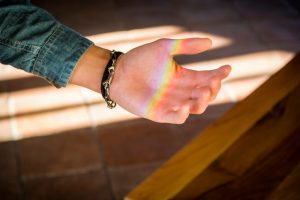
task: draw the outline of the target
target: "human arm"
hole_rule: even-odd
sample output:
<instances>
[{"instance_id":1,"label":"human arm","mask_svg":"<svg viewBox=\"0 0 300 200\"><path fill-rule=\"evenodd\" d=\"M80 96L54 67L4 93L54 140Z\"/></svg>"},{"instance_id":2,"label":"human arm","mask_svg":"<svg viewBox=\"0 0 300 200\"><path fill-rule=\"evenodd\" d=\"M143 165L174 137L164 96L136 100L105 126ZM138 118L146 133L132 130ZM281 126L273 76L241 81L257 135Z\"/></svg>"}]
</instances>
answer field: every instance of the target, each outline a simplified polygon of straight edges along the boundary
<instances>
[{"instance_id":1,"label":"human arm","mask_svg":"<svg viewBox=\"0 0 300 200\"><path fill-rule=\"evenodd\" d=\"M172 56L180 54L195 54L209 49L211 45L211 40L204 38L191 38L187 39L176 40L168 39L161 39L145 45L135 48L121 56L118 60L116 65L116 69L110 89L110 96L117 104L134 114L157 122L182 124L190 114L200 114L204 112L210 102L214 100L221 86L221 81L229 75L231 68L230 66L223 66L218 69L209 71L195 71L186 69L175 62ZM108 50L95 46L89 48L79 61L73 74L70 83L83 86L100 93L101 77L110 54Z\"/></svg>"},{"instance_id":2,"label":"human arm","mask_svg":"<svg viewBox=\"0 0 300 200\"><path fill-rule=\"evenodd\" d=\"M82 55L93 43L76 32L56 21L53 16L44 10L35 6L29 4L29 1L24 1L18 0L13 1L9 0L0 0L0 62L4 64L8 64L15 67L43 78L56 87L64 87L68 84L69 78L76 64Z\"/></svg>"},{"instance_id":3,"label":"human arm","mask_svg":"<svg viewBox=\"0 0 300 200\"><path fill-rule=\"evenodd\" d=\"M198 53L209 48L212 43L207 39L196 39L176 40L162 39L136 48L121 56L118 60L114 77L110 90L112 100L127 110L137 115L157 122L176 123L183 123L190 113L200 114L205 110L209 102L214 99L221 85L221 80L229 74L230 67L228 66L213 71L199 72L186 69L175 63L172 56L176 54L191 54ZM79 85L100 93L100 83L103 72L110 55L110 51L94 45L87 39L56 21L52 16L42 9L33 6L23 5L9 5L1 8L0 37L0 62L9 64L44 78L57 87L63 87L70 83Z\"/></svg>"}]
</instances>

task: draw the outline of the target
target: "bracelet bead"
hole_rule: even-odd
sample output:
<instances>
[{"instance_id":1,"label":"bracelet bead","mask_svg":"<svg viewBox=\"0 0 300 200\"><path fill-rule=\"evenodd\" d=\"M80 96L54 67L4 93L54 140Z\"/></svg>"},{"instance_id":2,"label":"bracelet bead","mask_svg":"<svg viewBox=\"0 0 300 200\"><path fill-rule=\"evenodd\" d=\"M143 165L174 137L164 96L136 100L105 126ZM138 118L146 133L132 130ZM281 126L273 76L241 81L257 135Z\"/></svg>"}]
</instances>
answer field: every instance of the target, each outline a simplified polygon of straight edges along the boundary
<instances>
[{"instance_id":1,"label":"bracelet bead","mask_svg":"<svg viewBox=\"0 0 300 200\"><path fill-rule=\"evenodd\" d=\"M104 99L107 104L107 106L111 109L115 107L116 107L116 102L115 102L110 98L110 94L109 91L112 80L115 70L116 63L119 56L123 54L122 52L117 51L113 50L112 52L111 50L111 56L109 61L105 68L101 83L101 93Z\"/></svg>"}]
</instances>

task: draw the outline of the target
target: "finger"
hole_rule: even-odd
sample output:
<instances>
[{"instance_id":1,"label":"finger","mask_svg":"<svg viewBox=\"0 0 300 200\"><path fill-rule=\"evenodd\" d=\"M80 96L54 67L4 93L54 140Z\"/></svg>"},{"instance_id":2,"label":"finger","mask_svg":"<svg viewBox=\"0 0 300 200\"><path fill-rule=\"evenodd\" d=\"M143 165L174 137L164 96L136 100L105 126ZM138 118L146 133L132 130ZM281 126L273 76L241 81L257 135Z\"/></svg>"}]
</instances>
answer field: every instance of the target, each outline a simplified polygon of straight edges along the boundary
<instances>
[{"instance_id":1,"label":"finger","mask_svg":"<svg viewBox=\"0 0 300 200\"><path fill-rule=\"evenodd\" d=\"M210 84L211 95L210 100L211 101L215 99L221 87L221 80L218 78L215 77L211 79Z\"/></svg>"},{"instance_id":2,"label":"finger","mask_svg":"<svg viewBox=\"0 0 300 200\"><path fill-rule=\"evenodd\" d=\"M198 91L197 88L201 88L206 87L210 89L211 95L210 101L214 100L216 97L221 87L221 78L220 78L216 76L214 77L205 77L201 79L197 80L197 83L192 90L191 98L198 98L201 93L201 92Z\"/></svg>"},{"instance_id":3,"label":"finger","mask_svg":"<svg viewBox=\"0 0 300 200\"><path fill-rule=\"evenodd\" d=\"M213 70L197 71L196 79L201 83L205 83L206 82L213 77L217 77L221 79L223 79L227 77L230 74L231 70L231 66L229 65L225 65ZM195 73L195 71L194 70L190 70L190 73Z\"/></svg>"},{"instance_id":4,"label":"finger","mask_svg":"<svg viewBox=\"0 0 300 200\"><path fill-rule=\"evenodd\" d=\"M189 38L185 39L171 39L167 40L168 44L169 51L171 55L188 54L195 54L200 53L207 50L212 46L212 42L210 39L206 38Z\"/></svg>"},{"instance_id":5,"label":"finger","mask_svg":"<svg viewBox=\"0 0 300 200\"><path fill-rule=\"evenodd\" d=\"M183 124L186 120L188 118L190 109L189 104L185 104L178 107L172 107L166 114L163 119L164 122L166 123L179 124Z\"/></svg>"},{"instance_id":6,"label":"finger","mask_svg":"<svg viewBox=\"0 0 300 200\"><path fill-rule=\"evenodd\" d=\"M226 65L222 66L217 69L211 71L211 73L212 71L211 76L216 76L222 79L226 78L230 73L231 71L231 66L229 65Z\"/></svg>"},{"instance_id":7,"label":"finger","mask_svg":"<svg viewBox=\"0 0 300 200\"><path fill-rule=\"evenodd\" d=\"M202 114L206 109L210 100L211 96L211 92L209 88L207 87L202 88L198 89L199 95L199 97L194 99L190 99L190 113L195 114Z\"/></svg>"}]
</instances>

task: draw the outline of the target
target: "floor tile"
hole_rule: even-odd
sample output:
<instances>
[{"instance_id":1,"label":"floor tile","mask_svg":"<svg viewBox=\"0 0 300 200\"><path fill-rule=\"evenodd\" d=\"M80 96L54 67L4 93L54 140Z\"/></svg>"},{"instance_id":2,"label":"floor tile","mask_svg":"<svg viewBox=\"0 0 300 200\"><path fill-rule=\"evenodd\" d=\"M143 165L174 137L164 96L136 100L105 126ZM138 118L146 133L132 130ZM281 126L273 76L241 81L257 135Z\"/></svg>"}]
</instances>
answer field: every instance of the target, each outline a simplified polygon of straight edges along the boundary
<instances>
[{"instance_id":1,"label":"floor tile","mask_svg":"<svg viewBox=\"0 0 300 200\"><path fill-rule=\"evenodd\" d=\"M113 109L109 109L106 104L105 102L101 102L101 103L89 105L88 108L89 113L91 117L92 125L94 127L100 126L108 124L116 123L133 119L136 119L139 118L135 115L130 113L124 109L119 106Z\"/></svg>"},{"instance_id":2,"label":"floor tile","mask_svg":"<svg viewBox=\"0 0 300 200\"><path fill-rule=\"evenodd\" d=\"M280 57L284 60L290 60L294 57L296 53L300 52L300 43L272 43L267 45L270 49L274 49L279 56Z\"/></svg>"},{"instance_id":3,"label":"floor tile","mask_svg":"<svg viewBox=\"0 0 300 200\"><path fill-rule=\"evenodd\" d=\"M261 51L240 55L226 57L209 61L202 60L202 61L189 64L186 65L186 67L195 70L213 69L217 67L221 66L225 64L228 64L232 66L232 70L229 76L225 79L225 83L226 82L237 79L247 79L252 77L265 76L271 75L280 69L289 61L288 57L282 58L284 57L279 56L278 51L270 50L266 49L265 51Z\"/></svg>"},{"instance_id":4,"label":"floor tile","mask_svg":"<svg viewBox=\"0 0 300 200\"><path fill-rule=\"evenodd\" d=\"M192 24L196 23L205 24L212 24L217 26L221 23L225 22L227 23L231 21L236 21L240 19L240 17L230 5L226 4L223 6L216 6L209 9L207 9L207 7L199 5L194 5L187 7L184 8L186 9L180 9L178 10L178 14L183 18L187 24Z\"/></svg>"},{"instance_id":5,"label":"floor tile","mask_svg":"<svg viewBox=\"0 0 300 200\"><path fill-rule=\"evenodd\" d=\"M108 169L110 178L110 180L116 200L123 200L126 195L129 192L136 186L157 169L158 169L162 162L156 162L154 163L138 165L134 165L115 167L111 167Z\"/></svg>"},{"instance_id":6,"label":"floor tile","mask_svg":"<svg viewBox=\"0 0 300 200\"><path fill-rule=\"evenodd\" d=\"M11 100L14 105L15 109L15 115L20 115L45 112L45 111L58 110L70 107L70 108L75 107L81 106L85 103L80 91L80 87L72 86L66 88L58 89L54 87L50 86L48 87L38 88L18 91L16 92L11 92L10 95Z\"/></svg>"},{"instance_id":7,"label":"floor tile","mask_svg":"<svg viewBox=\"0 0 300 200\"><path fill-rule=\"evenodd\" d=\"M231 75L227 80L242 79L242 78L247 79L253 77L264 76L268 76L273 74L284 66L288 61L283 59L279 56L278 55L276 51L267 51L263 52L259 52L245 55L246 56L234 57L226 59L228 63L232 64L233 68Z\"/></svg>"},{"instance_id":8,"label":"floor tile","mask_svg":"<svg viewBox=\"0 0 300 200\"><path fill-rule=\"evenodd\" d=\"M203 114L199 115L190 115L190 116L184 124L180 125L171 125L173 130L175 130L179 135L181 139L183 146L189 142L202 131L219 118L227 111L233 107L235 103L229 102L230 103L216 104L210 105Z\"/></svg>"},{"instance_id":9,"label":"floor tile","mask_svg":"<svg viewBox=\"0 0 300 200\"><path fill-rule=\"evenodd\" d=\"M16 139L13 136L11 120L12 119L9 118L5 119L0 119L0 142L3 141L8 141Z\"/></svg>"},{"instance_id":10,"label":"floor tile","mask_svg":"<svg viewBox=\"0 0 300 200\"><path fill-rule=\"evenodd\" d=\"M216 106L229 103L235 103L236 101L236 100L228 90L226 84L226 82L224 81L222 82L221 83L221 90L220 88L218 95L217 93L216 99L210 102L209 105L212 106Z\"/></svg>"},{"instance_id":11,"label":"floor tile","mask_svg":"<svg viewBox=\"0 0 300 200\"><path fill-rule=\"evenodd\" d=\"M194 32L198 32L202 33L203 37L207 36L211 36L212 37L213 45L218 45L218 43L223 43L225 47L227 41L227 45L239 45L252 44L259 43L259 41L255 36L252 31L250 26L246 23L240 21L238 22L226 22L215 25L216 24L209 25L205 25L197 22L190 25L190 30ZM222 36L220 37L213 37L215 36Z\"/></svg>"},{"instance_id":12,"label":"floor tile","mask_svg":"<svg viewBox=\"0 0 300 200\"><path fill-rule=\"evenodd\" d=\"M270 76L266 75L264 76L260 76L247 79L243 79L234 81L232 81L226 84L228 88L234 95L237 101L239 101L245 98L249 95L265 82L265 81L269 79Z\"/></svg>"},{"instance_id":13,"label":"floor tile","mask_svg":"<svg viewBox=\"0 0 300 200\"><path fill-rule=\"evenodd\" d=\"M19 147L21 162L21 170L23 178L27 178L45 176L53 176L56 174L63 174L72 171L88 169L96 169L101 167L102 163L100 159L97 145L91 134L89 129L84 129L82 130L72 131L56 135L47 136L34 138L24 139L19 142Z\"/></svg>"},{"instance_id":14,"label":"floor tile","mask_svg":"<svg viewBox=\"0 0 300 200\"><path fill-rule=\"evenodd\" d=\"M114 1L110 0L97 1L93 0L87 0L83 3L79 0L72 1L71 5L69 1L50 0L43 1L33 1L34 4L37 5L50 12L57 20L80 33L86 36L106 32L110 32L120 30L120 21L116 17ZM59 7L55 6L59 3Z\"/></svg>"},{"instance_id":15,"label":"floor tile","mask_svg":"<svg viewBox=\"0 0 300 200\"><path fill-rule=\"evenodd\" d=\"M21 193L21 187L19 183L19 178L17 164L17 154L15 150L15 143L13 142L0 142L0 174L0 189L1 199L8 200L15 200L20 199Z\"/></svg>"},{"instance_id":16,"label":"floor tile","mask_svg":"<svg viewBox=\"0 0 300 200\"><path fill-rule=\"evenodd\" d=\"M9 94L5 92L6 93L0 93L0 109L1 107L0 114L0 118L6 117L5 118L9 116Z\"/></svg>"},{"instance_id":17,"label":"floor tile","mask_svg":"<svg viewBox=\"0 0 300 200\"><path fill-rule=\"evenodd\" d=\"M142 9L136 8L121 10L118 13L119 17L122 21L124 30L128 30L132 29L143 28L156 27L166 25L179 25L183 26L185 24L184 23L183 19L178 16L176 12L170 9L163 8L157 7L159 8L146 8Z\"/></svg>"},{"instance_id":18,"label":"floor tile","mask_svg":"<svg viewBox=\"0 0 300 200\"><path fill-rule=\"evenodd\" d=\"M227 5L228 5L227 1L221 0L200 0L202 1L196 0L184 0L186 1L178 0L171 0L174 6L175 4L178 8L179 9L186 9L192 7L202 9L207 9L209 10L217 7L221 7L221 8Z\"/></svg>"},{"instance_id":19,"label":"floor tile","mask_svg":"<svg viewBox=\"0 0 300 200\"><path fill-rule=\"evenodd\" d=\"M48 135L55 134L66 131L73 130L90 127L91 125L90 117L88 112L86 106L81 106L79 107L62 109L55 111L44 112L40 113L36 113L28 115L23 115L16 118L16 121L18 129L18 134L20 138L26 138L31 137Z\"/></svg>"},{"instance_id":20,"label":"floor tile","mask_svg":"<svg viewBox=\"0 0 300 200\"><path fill-rule=\"evenodd\" d=\"M300 23L299 19L295 18L295 19L272 20L266 20L254 21L250 22L250 24L260 39L267 44L271 44L273 43L277 44L280 43L287 44L294 43L298 44L299 47L300 45Z\"/></svg>"},{"instance_id":21,"label":"floor tile","mask_svg":"<svg viewBox=\"0 0 300 200\"><path fill-rule=\"evenodd\" d=\"M42 78L35 76L23 76L25 77L20 77L15 79L11 79L5 80L6 88L7 86L7 91L18 91L26 89L36 88L40 88L52 86L47 81Z\"/></svg>"},{"instance_id":22,"label":"floor tile","mask_svg":"<svg viewBox=\"0 0 300 200\"><path fill-rule=\"evenodd\" d=\"M171 25L163 25L165 26L151 27L138 29L134 29L127 31L128 35L129 38L131 43L134 43L134 47L136 47L142 45L146 43L152 42L161 38L168 38L173 35L176 35L181 34L186 32L185 27L181 26Z\"/></svg>"},{"instance_id":23,"label":"floor tile","mask_svg":"<svg viewBox=\"0 0 300 200\"><path fill-rule=\"evenodd\" d=\"M256 19L260 20L263 18L278 18L287 16L291 15L291 14L288 9L283 3L283 1L277 0L263 0L258 3L253 3L253 1L249 0L232 0L233 4L241 15L246 18L249 19Z\"/></svg>"},{"instance_id":24,"label":"floor tile","mask_svg":"<svg viewBox=\"0 0 300 200\"><path fill-rule=\"evenodd\" d=\"M209 50L200 54L195 55L183 56L178 56L177 58L178 62L184 64L193 63L201 61L205 61L214 60L218 59L223 58L225 59L229 57L242 55L249 54L255 52L259 52L264 51L268 48L260 42L251 29L246 23L240 22L229 22L227 23L223 23L216 25L206 25L198 23L191 24L189 29L194 35L194 37L206 38L210 38L212 41L212 48Z\"/></svg>"},{"instance_id":25,"label":"floor tile","mask_svg":"<svg viewBox=\"0 0 300 200\"><path fill-rule=\"evenodd\" d=\"M142 44L164 37L176 38L193 37L210 37L213 41L213 49L198 55L176 57L177 62L188 68L196 70L213 69L224 64L230 64L233 68L231 75L225 80L219 95L203 115L191 115L184 125L159 124L139 118L119 107L109 110L100 95L81 88L72 87L58 90L42 79L7 65L0 64L0 199L64 199L121 199L156 169L166 160L203 130L255 89L265 80L288 62L300 48L299 18L287 9L281 0L263 0L258 3L248 0L172 0L168 1L160 0L143 1L137 0L86 0L83 4L81 0L68 1L54 0L34 1L33 3L49 11L62 23L87 36L98 45L106 48L127 51ZM24 185L20 188L20 180Z\"/></svg>"},{"instance_id":26,"label":"floor tile","mask_svg":"<svg viewBox=\"0 0 300 200\"><path fill-rule=\"evenodd\" d=\"M81 96L85 103L90 105L90 104L92 105L97 104L101 104L105 102L101 94L95 92L86 88L81 87L80 90Z\"/></svg>"},{"instance_id":27,"label":"floor tile","mask_svg":"<svg viewBox=\"0 0 300 200\"><path fill-rule=\"evenodd\" d=\"M27 77L32 77L33 75L28 73L24 71L13 67L9 65L5 65L0 63L0 79L1 83L2 83L7 80L14 79L22 78Z\"/></svg>"},{"instance_id":28,"label":"floor tile","mask_svg":"<svg viewBox=\"0 0 300 200\"><path fill-rule=\"evenodd\" d=\"M115 0L116 8L119 8L123 10L129 8L137 8L141 10L144 10L148 8L167 7L171 6L170 5L170 2L162 0L143 1L137 0L125 0L127 1L121 0Z\"/></svg>"},{"instance_id":29,"label":"floor tile","mask_svg":"<svg viewBox=\"0 0 300 200\"><path fill-rule=\"evenodd\" d=\"M143 119L135 119L137 120L126 121L98 127L97 133L104 157L105 161L108 166L116 166L132 164L146 163L163 160L168 158L182 146L181 142L177 134L170 130L169 125L165 124L160 124Z\"/></svg>"},{"instance_id":30,"label":"floor tile","mask_svg":"<svg viewBox=\"0 0 300 200\"><path fill-rule=\"evenodd\" d=\"M25 188L25 199L28 200L65 200L83 200L81 199L90 200L111 200L112 196L104 175L102 170L101 172L100 170L95 172L88 172L88 173L69 176L29 180L24 182Z\"/></svg>"},{"instance_id":31,"label":"floor tile","mask_svg":"<svg viewBox=\"0 0 300 200\"><path fill-rule=\"evenodd\" d=\"M63 14L62 18L61 16L61 21L65 24L69 26L73 29L77 31L81 34L85 36L95 35L96 34L113 32L122 30L122 22L118 17L116 13L112 10L104 10L100 12L97 10L100 9L96 6L94 7L80 8L80 12L75 12L72 10L69 15Z\"/></svg>"}]
</instances>

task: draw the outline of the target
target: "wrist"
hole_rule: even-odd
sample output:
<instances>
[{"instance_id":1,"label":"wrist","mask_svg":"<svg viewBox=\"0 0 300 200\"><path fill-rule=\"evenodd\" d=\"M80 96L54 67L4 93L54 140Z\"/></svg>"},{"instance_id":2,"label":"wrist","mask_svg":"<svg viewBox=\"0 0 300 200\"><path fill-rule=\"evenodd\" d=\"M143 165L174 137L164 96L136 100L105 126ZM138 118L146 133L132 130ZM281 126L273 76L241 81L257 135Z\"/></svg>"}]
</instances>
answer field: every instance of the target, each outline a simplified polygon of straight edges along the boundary
<instances>
[{"instance_id":1,"label":"wrist","mask_svg":"<svg viewBox=\"0 0 300 200\"><path fill-rule=\"evenodd\" d=\"M104 71L101 84L101 91L102 95L106 102L109 108L113 108L116 106L116 102L111 99L110 94L110 88L114 75L115 74L116 66L119 56L120 56L124 53L117 51L113 50L111 53L111 57Z\"/></svg>"},{"instance_id":2,"label":"wrist","mask_svg":"<svg viewBox=\"0 0 300 200\"><path fill-rule=\"evenodd\" d=\"M81 57L77 63L71 75L69 83L70 83L84 87L100 93L100 89L101 81L104 71L106 65L110 58L111 54L109 50L94 45L89 48L86 51Z\"/></svg>"}]
</instances>

